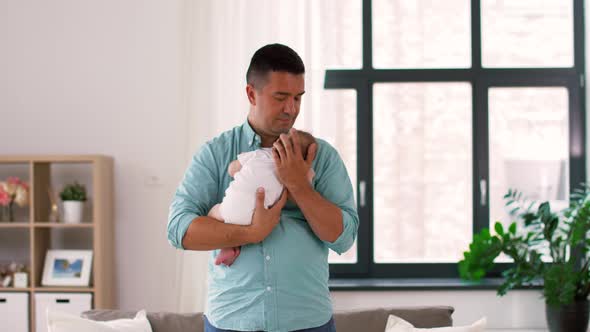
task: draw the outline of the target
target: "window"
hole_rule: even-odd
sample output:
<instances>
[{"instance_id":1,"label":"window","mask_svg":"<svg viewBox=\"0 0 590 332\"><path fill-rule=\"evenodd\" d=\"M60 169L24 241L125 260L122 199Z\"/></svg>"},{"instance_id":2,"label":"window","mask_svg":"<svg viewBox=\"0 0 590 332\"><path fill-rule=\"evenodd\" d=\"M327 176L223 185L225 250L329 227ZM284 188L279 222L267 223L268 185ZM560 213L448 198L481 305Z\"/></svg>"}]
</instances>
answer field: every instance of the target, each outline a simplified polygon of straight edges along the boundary
<instances>
[{"instance_id":1,"label":"window","mask_svg":"<svg viewBox=\"0 0 590 332\"><path fill-rule=\"evenodd\" d=\"M573 2L569 0L520 0L516 1L482 0L481 20L482 42L482 60L483 66L488 68L515 67L572 67L574 63L574 55Z\"/></svg>"},{"instance_id":2,"label":"window","mask_svg":"<svg viewBox=\"0 0 590 332\"><path fill-rule=\"evenodd\" d=\"M468 245L472 229L471 183L472 163L472 153L471 84L463 82L450 83L378 83L374 85L373 130L373 152L374 215L373 254L375 263L428 262L457 262L459 253Z\"/></svg>"},{"instance_id":3,"label":"window","mask_svg":"<svg viewBox=\"0 0 590 332\"><path fill-rule=\"evenodd\" d=\"M552 208L560 210L568 206L569 187L568 100L568 92L566 87L495 87L488 90L490 149L489 157L490 179L489 217L491 230L495 221L500 221L507 227L511 220L502 198L509 188L517 188L531 199L542 201L549 201ZM496 261L512 261L506 257L499 257Z\"/></svg>"},{"instance_id":4,"label":"window","mask_svg":"<svg viewBox=\"0 0 590 332\"><path fill-rule=\"evenodd\" d=\"M553 208L567 207L569 192L585 179L584 101L583 0L450 0L443 3L433 0L359 0L342 2L362 5L362 65L359 69L355 60L349 68L341 60L322 75L327 93L336 94L325 98L339 113L324 115L328 119L340 119L326 126L340 126L356 133L349 138L333 138L351 174L355 188L361 223L357 243L349 256L330 255L332 277L435 278L458 277L457 265L474 234L498 220L509 224L502 198L508 188L516 188L535 198L551 201ZM511 262L505 257L499 257L497 269L489 276L498 276ZM356 30L351 28L352 40L358 40ZM355 54L349 48L343 54Z\"/></svg>"},{"instance_id":5,"label":"window","mask_svg":"<svg viewBox=\"0 0 590 332\"><path fill-rule=\"evenodd\" d=\"M375 68L467 68L471 65L469 0L447 0L443 1L431 0L395 0L373 0L372 20L373 24L373 64Z\"/></svg>"}]
</instances>

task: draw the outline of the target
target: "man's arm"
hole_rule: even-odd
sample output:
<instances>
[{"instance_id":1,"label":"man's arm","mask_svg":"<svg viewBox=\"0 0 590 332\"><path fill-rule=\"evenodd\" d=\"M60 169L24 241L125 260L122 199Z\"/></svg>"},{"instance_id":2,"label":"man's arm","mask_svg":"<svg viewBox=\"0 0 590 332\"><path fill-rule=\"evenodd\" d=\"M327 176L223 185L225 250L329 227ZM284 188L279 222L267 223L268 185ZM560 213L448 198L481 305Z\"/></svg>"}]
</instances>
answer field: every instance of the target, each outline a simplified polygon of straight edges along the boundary
<instances>
[{"instance_id":1,"label":"man's arm","mask_svg":"<svg viewBox=\"0 0 590 332\"><path fill-rule=\"evenodd\" d=\"M279 202L269 209L259 209L260 200L264 201L264 193L257 193L257 205L253 217L252 225L244 226L226 224L207 216L209 210L217 203L219 174L211 146L206 143L193 158L177 191L170 206L167 230L169 242L178 249L209 250L260 242L270 233L279 220L280 216L280 210L286 201L286 193Z\"/></svg>"},{"instance_id":2,"label":"man's arm","mask_svg":"<svg viewBox=\"0 0 590 332\"><path fill-rule=\"evenodd\" d=\"M358 216L353 196L352 187L344 164L334 149L325 143L324 159L315 164L321 169L321 176L317 180L316 191L305 179L306 167L310 167L315 157L317 149L317 144L312 144L308 149L308 157L303 163L299 146L297 134L291 131L290 135L281 135L280 140L273 145L275 152L273 153L277 167L277 173L303 213L315 234L322 240L326 242L328 246L339 254L347 250L352 246L358 230Z\"/></svg>"},{"instance_id":3,"label":"man's arm","mask_svg":"<svg viewBox=\"0 0 590 332\"><path fill-rule=\"evenodd\" d=\"M283 192L278 202L272 207L267 210L264 206L264 190L256 192L256 206L252 220L252 224L247 226L239 225L227 224L208 216L202 216L195 218L189 226L182 240L182 244L185 249L192 250L210 250L245 245L243 244L257 243L266 238L278 223L280 219L280 212L286 201L287 192Z\"/></svg>"},{"instance_id":4,"label":"man's arm","mask_svg":"<svg viewBox=\"0 0 590 332\"><path fill-rule=\"evenodd\" d=\"M343 218L341 209L334 204L328 201L312 188L310 184L299 187L295 187L289 190L298 206L301 210L310 226L316 235L323 241L332 242L336 241L343 232Z\"/></svg>"},{"instance_id":5,"label":"man's arm","mask_svg":"<svg viewBox=\"0 0 590 332\"><path fill-rule=\"evenodd\" d=\"M244 245L252 242L248 228L241 225L226 224L208 216L199 216L191 222L182 240L182 247L187 250L196 250L200 251L217 249Z\"/></svg>"}]
</instances>

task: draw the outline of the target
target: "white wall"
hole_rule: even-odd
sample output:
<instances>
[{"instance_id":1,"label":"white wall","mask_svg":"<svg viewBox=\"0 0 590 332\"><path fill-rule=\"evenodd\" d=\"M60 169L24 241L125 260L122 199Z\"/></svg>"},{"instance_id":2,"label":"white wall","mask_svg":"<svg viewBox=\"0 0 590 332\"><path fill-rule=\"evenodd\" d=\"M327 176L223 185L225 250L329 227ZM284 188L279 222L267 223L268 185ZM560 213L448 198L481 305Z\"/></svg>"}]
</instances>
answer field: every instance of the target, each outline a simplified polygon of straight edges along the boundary
<instances>
[{"instance_id":1,"label":"white wall","mask_svg":"<svg viewBox=\"0 0 590 332\"><path fill-rule=\"evenodd\" d=\"M180 1L147 1L131 0L78 1L70 0L42 1L0 0L0 154L105 154L115 157L116 205L116 264L119 307L127 309L174 310L176 303L174 291L175 279L174 274L175 252L167 243L165 232L168 204L187 164L187 115L181 109ZM333 292L335 309L370 307L374 306L443 304L455 306L455 324L467 324L486 314L492 327L544 327L544 307L537 291L513 291L503 298L497 298L494 291L389 291L385 292ZM157 176L160 184L148 186L145 182L148 176Z\"/></svg>"},{"instance_id":2,"label":"white wall","mask_svg":"<svg viewBox=\"0 0 590 332\"><path fill-rule=\"evenodd\" d=\"M179 109L180 62L179 1L105 0L101 1L73 0L39 1L0 0L0 154L106 154L115 158L116 246L116 274L119 307L126 308L174 309L173 296L175 253L166 240L167 207L186 165L185 155L187 134L185 116ZM161 185L145 186L145 178L152 175L159 177Z\"/></svg>"}]
</instances>

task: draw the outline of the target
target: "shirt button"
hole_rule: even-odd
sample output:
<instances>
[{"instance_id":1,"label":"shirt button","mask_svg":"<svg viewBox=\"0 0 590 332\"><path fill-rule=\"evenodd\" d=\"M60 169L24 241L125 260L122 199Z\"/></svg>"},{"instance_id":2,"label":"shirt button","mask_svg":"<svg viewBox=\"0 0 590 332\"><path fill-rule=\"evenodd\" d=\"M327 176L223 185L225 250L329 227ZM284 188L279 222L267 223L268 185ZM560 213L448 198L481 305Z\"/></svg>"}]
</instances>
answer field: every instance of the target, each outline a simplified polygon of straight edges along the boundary
<instances>
[{"instance_id":1,"label":"shirt button","mask_svg":"<svg viewBox=\"0 0 590 332\"><path fill-rule=\"evenodd\" d=\"M269 261L270 260L270 256L266 256L266 260Z\"/></svg>"},{"instance_id":2,"label":"shirt button","mask_svg":"<svg viewBox=\"0 0 590 332\"><path fill-rule=\"evenodd\" d=\"M265 289L267 289L267 291L271 291L271 287L269 286Z\"/></svg>"}]
</instances>

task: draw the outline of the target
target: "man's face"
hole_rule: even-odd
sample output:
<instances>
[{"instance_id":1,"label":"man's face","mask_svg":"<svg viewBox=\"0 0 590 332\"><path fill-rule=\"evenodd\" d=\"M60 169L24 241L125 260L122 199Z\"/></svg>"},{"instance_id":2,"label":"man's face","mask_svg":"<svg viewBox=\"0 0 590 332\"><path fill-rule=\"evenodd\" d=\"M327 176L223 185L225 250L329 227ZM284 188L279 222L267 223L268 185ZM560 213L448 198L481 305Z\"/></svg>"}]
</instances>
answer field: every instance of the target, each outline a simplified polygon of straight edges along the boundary
<instances>
[{"instance_id":1,"label":"man's face","mask_svg":"<svg viewBox=\"0 0 590 332\"><path fill-rule=\"evenodd\" d=\"M305 87L303 74L298 75L285 72L277 72L271 71L267 75L264 85L260 88L256 89L250 85L247 86L247 93L251 105L251 109L248 117L255 130L259 131L260 135L276 137L283 133L287 133L294 123L299 113L301 100Z\"/></svg>"}]
</instances>

